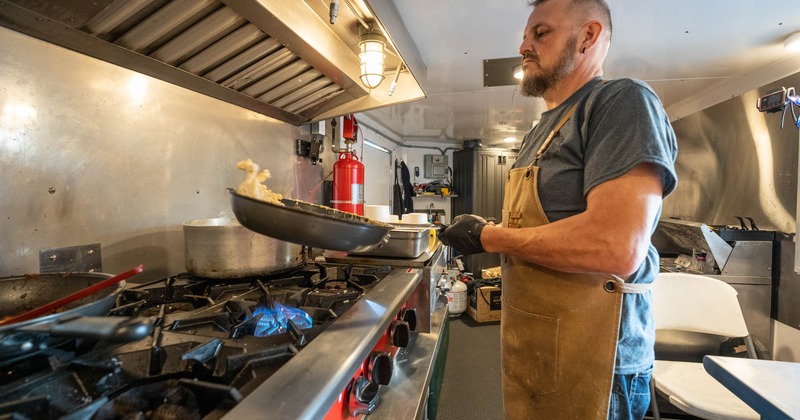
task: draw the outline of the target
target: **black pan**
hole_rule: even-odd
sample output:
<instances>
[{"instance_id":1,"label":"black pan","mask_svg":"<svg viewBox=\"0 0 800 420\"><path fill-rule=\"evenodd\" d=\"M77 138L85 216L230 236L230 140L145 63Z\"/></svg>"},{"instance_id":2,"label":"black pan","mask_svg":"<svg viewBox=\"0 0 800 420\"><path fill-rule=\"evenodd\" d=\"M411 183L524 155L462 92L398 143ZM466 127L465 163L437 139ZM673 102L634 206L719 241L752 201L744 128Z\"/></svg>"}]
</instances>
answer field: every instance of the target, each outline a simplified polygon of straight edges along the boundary
<instances>
[{"instance_id":1,"label":"black pan","mask_svg":"<svg viewBox=\"0 0 800 420\"><path fill-rule=\"evenodd\" d=\"M16 362L38 353L46 352L67 342L72 338L109 339L113 341L132 341L149 332L149 320L120 321L105 317L115 304L116 296L125 288L125 281L70 303L61 308L59 312L48 314L24 321L0 326L0 367L13 366ZM34 309L110 278L113 275L102 273L52 273L0 278L0 318L16 316ZM111 327L106 324L116 322ZM120 338L120 333L126 337Z\"/></svg>"},{"instance_id":2,"label":"black pan","mask_svg":"<svg viewBox=\"0 0 800 420\"><path fill-rule=\"evenodd\" d=\"M383 245L388 241L392 226L363 217L323 206L291 199L283 199L284 206L258 200L239 194L230 188L232 209L238 221L244 226L258 233L285 241L323 249L350 252L366 252Z\"/></svg>"},{"instance_id":3,"label":"black pan","mask_svg":"<svg viewBox=\"0 0 800 420\"><path fill-rule=\"evenodd\" d=\"M111 277L113 275L102 273L52 273L0 278L0 318L15 316L51 302ZM94 294L66 305L59 312L17 323L0 326L0 333L24 327L28 325L55 320L62 317L87 316L105 316L114 305L117 294L126 286L124 281L114 286L106 288Z\"/></svg>"}]
</instances>

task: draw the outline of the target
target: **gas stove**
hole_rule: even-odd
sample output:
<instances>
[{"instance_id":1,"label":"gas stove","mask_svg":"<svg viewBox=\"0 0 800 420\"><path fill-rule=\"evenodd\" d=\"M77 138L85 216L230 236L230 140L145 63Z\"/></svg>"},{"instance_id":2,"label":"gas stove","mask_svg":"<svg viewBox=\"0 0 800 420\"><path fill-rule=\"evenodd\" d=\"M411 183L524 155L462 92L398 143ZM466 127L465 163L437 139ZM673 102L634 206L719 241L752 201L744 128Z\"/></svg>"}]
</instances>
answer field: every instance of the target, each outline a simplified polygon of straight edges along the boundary
<instances>
[{"instance_id":1,"label":"gas stove","mask_svg":"<svg viewBox=\"0 0 800 420\"><path fill-rule=\"evenodd\" d=\"M3 365L4 374L0 377L0 418L133 419L300 418L348 418L373 412L382 388L390 383L397 350L407 345L417 318L411 295L419 286L423 271L418 268L395 268L385 265L314 263L280 276L247 278L220 281L183 274L144 284L130 286L121 293L110 315L152 320L152 334L143 339L121 344L81 340L38 341L43 348L24 359Z\"/></svg>"}]
</instances>

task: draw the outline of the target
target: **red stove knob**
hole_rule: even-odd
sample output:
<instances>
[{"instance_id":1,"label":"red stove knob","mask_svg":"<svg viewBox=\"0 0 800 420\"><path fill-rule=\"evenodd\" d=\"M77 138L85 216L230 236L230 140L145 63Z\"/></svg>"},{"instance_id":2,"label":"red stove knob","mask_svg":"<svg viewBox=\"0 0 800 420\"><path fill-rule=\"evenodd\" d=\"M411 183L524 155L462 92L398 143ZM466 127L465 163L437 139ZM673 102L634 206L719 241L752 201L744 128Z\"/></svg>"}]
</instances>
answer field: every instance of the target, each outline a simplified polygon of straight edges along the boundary
<instances>
[{"instance_id":1,"label":"red stove knob","mask_svg":"<svg viewBox=\"0 0 800 420\"><path fill-rule=\"evenodd\" d=\"M383 352L373 352L370 357L369 366L369 372L368 377L372 383L380 385L388 385L391 380L393 369L393 362L390 354Z\"/></svg>"},{"instance_id":2,"label":"red stove knob","mask_svg":"<svg viewBox=\"0 0 800 420\"><path fill-rule=\"evenodd\" d=\"M410 327L408 322L399 320L396 320L391 323L389 333L391 342L394 346L399 347L405 347L409 344L410 336Z\"/></svg>"},{"instance_id":3,"label":"red stove knob","mask_svg":"<svg viewBox=\"0 0 800 420\"><path fill-rule=\"evenodd\" d=\"M401 319L406 322L407 322L411 331L416 331L417 321L417 312L416 308L408 308L402 310Z\"/></svg>"}]
</instances>

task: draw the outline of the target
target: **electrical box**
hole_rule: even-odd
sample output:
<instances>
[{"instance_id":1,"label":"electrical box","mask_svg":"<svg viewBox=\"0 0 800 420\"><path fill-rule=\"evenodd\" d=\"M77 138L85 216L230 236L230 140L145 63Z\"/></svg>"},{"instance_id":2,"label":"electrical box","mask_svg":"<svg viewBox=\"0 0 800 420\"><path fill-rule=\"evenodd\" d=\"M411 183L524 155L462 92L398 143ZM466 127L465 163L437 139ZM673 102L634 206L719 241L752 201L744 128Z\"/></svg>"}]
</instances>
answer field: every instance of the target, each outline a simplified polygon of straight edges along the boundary
<instances>
[{"instance_id":1,"label":"electrical box","mask_svg":"<svg viewBox=\"0 0 800 420\"><path fill-rule=\"evenodd\" d=\"M310 134L315 135L320 135L324 137L326 133L326 128L325 121L318 121L314 122L311 122L309 125Z\"/></svg>"},{"instance_id":2,"label":"electrical box","mask_svg":"<svg viewBox=\"0 0 800 420\"><path fill-rule=\"evenodd\" d=\"M437 179L446 178L449 164L447 155L424 155L424 178L433 179Z\"/></svg>"}]
</instances>

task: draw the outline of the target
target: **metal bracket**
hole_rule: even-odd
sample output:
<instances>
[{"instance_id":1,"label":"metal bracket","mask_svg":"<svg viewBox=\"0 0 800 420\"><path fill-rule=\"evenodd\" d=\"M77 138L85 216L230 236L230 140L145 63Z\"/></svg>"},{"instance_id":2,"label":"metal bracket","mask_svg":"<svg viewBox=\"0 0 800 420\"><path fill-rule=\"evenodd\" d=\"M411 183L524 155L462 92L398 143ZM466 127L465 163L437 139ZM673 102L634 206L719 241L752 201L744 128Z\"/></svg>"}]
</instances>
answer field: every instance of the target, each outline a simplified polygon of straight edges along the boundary
<instances>
[{"instance_id":1,"label":"metal bracket","mask_svg":"<svg viewBox=\"0 0 800 420\"><path fill-rule=\"evenodd\" d=\"M101 249L100 243L72 246L66 247L41 249L39 253L39 273L45 273L78 272L102 272Z\"/></svg>"},{"instance_id":2,"label":"metal bracket","mask_svg":"<svg viewBox=\"0 0 800 420\"><path fill-rule=\"evenodd\" d=\"M324 136L317 134L312 134L309 142L301 139L296 139L296 155L307 157L311 160L314 166L318 161L321 162L319 155L322 149Z\"/></svg>"}]
</instances>

